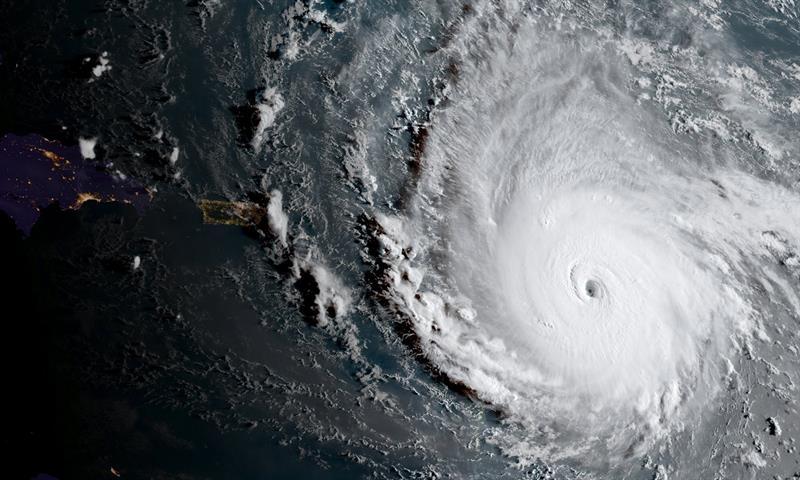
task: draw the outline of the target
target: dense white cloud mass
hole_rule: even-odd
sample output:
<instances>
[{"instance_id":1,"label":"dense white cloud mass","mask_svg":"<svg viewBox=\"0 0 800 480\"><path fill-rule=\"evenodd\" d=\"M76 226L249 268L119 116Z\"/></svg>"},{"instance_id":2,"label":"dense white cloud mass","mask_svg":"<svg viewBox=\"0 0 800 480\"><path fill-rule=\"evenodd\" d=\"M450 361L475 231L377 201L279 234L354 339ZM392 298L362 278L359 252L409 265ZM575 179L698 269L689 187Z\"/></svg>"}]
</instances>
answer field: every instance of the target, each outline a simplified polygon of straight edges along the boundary
<instances>
[{"instance_id":1,"label":"dense white cloud mass","mask_svg":"<svg viewBox=\"0 0 800 480\"><path fill-rule=\"evenodd\" d=\"M731 376L730 355L739 355L754 338L766 339L758 306L764 301L762 279L778 276L774 251L800 242L800 197L782 185L764 180L746 168L735 146L682 134L677 124L663 121L663 113L628 93L623 81L636 76L635 65L659 63L656 51L622 42L624 57L602 33L578 30L563 34L522 19L503 24L503 14L483 13L465 27L457 79L444 108L431 122L420 175L410 206L400 218L381 217L388 261L392 266L394 302L410 318L424 354L447 376L471 389L476 397L506 412L522 433L502 437L497 441L506 451L527 459L570 460L586 465L601 464L642 452L701 417ZM718 83L721 99L737 97L727 81ZM777 147L765 152L778 160L786 151ZM741 99L735 108L743 112L753 107ZM403 253L412 247L418 254L413 260ZM798 303L789 287L781 294ZM770 145L786 142L777 135ZM636 82L649 88L650 80Z\"/></svg>"}]
</instances>

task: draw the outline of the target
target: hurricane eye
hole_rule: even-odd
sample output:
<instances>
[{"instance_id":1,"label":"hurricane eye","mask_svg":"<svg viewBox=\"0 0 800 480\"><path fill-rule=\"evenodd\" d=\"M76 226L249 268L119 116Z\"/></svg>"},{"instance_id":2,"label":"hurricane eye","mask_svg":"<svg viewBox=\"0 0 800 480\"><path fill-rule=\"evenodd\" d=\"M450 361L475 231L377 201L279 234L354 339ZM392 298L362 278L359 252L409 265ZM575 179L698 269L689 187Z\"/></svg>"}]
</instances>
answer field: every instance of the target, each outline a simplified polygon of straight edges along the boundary
<instances>
[{"instance_id":1,"label":"hurricane eye","mask_svg":"<svg viewBox=\"0 0 800 480\"><path fill-rule=\"evenodd\" d=\"M594 280L588 280L585 285L585 292L588 297L592 298L596 298L600 296L600 286L598 282Z\"/></svg>"}]
</instances>

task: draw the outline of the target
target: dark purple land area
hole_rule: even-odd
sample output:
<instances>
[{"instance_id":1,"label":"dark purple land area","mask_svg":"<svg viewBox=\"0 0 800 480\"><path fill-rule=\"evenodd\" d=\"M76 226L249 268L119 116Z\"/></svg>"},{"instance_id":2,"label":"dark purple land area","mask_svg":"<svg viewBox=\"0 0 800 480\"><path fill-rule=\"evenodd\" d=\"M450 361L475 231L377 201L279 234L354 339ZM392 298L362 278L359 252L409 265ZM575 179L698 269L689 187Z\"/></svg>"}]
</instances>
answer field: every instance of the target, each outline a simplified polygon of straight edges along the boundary
<instances>
[{"instance_id":1,"label":"dark purple land area","mask_svg":"<svg viewBox=\"0 0 800 480\"><path fill-rule=\"evenodd\" d=\"M82 157L78 146L66 146L34 134L20 137L12 134L7 134L0 138L0 209L8 214L25 234L29 233L39 216L40 209L54 203L63 208L76 209L86 200L128 202L140 210L149 202L149 195L145 189L119 177L115 177Z\"/></svg>"}]
</instances>

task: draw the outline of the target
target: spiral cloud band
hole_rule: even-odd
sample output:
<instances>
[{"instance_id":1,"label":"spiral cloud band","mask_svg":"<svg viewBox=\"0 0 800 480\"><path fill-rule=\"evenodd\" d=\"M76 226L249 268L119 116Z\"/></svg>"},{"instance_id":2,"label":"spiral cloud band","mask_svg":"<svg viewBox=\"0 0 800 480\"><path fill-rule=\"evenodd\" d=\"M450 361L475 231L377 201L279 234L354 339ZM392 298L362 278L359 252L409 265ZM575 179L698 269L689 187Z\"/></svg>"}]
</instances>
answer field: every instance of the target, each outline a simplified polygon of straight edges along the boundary
<instances>
[{"instance_id":1,"label":"spiral cloud band","mask_svg":"<svg viewBox=\"0 0 800 480\"><path fill-rule=\"evenodd\" d=\"M788 189L750 173L738 162L736 148L707 140L679 138L657 110L648 107L619 86L632 75L631 66L595 36L538 33L537 26L522 24L496 25L490 41L460 44L459 74L446 104L432 121L422 163L424 168L404 216L379 218L392 285L389 296L411 323L422 351L435 368L473 391L475 396L503 411L522 433L499 441L508 453L546 459L571 459L587 464L621 458L649 447L703 415L730 373L732 356L739 355L749 342L766 339L759 310L765 299L760 281L777 276L776 252L789 257L800 236L799 197ZM791 288L775 293L798 305Z\"/></svg>"}]
</instances>

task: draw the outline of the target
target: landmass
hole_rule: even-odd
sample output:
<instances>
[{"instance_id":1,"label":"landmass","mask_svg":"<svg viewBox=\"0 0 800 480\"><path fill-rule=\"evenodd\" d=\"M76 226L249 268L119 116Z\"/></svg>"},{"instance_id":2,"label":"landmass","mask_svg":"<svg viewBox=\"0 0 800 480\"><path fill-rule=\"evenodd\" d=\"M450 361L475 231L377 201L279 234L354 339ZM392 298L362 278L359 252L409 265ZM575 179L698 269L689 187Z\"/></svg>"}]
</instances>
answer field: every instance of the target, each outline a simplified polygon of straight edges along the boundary
<instances>
[{"instance_id":1,"label":"landmass","mask_svg":"<svg viewBox=\"0 0 800 480\"><path fill-rule=\"evenodd\" d=\"M112 173L96 162L86 159L79 146L67 146L36 134L21 136L7 134L0 137L0 209L12 218L20 230L27 235L38 219L41 210L51 204L58 204L61 208L78 209L86 201L130 203L140 211L150 200L150 191L129 180L120 172Z\"/></svg>"}]
</instances>

